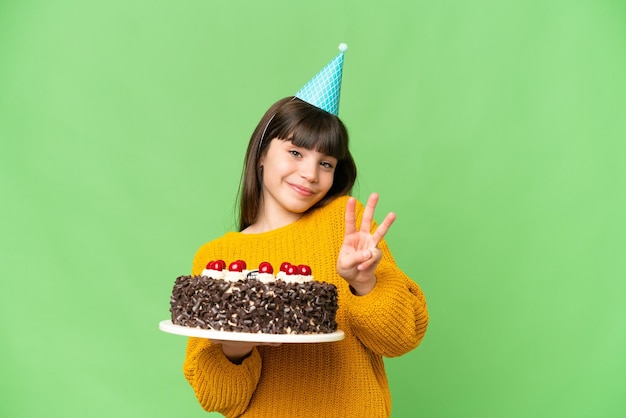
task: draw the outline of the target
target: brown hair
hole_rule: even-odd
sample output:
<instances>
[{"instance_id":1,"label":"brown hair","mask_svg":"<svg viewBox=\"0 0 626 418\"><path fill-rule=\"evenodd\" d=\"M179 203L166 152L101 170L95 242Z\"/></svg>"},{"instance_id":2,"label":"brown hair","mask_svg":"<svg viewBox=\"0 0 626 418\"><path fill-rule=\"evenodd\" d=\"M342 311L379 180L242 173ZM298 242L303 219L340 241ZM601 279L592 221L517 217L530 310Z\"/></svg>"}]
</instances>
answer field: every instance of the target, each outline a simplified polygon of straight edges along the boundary
<instances>
[{"instance_id":1,"label":"brown hair","mask_svg":"<svg viewBox=\"0 0 626 418\"><path fill-rule=\"evenodd\" d=\"M262 118L251 136L245 158L239 192L239 230L243 230L255 222L257 218L262 194L262 171L258 164L261 157L266 153L272 139L291 140L296 146L315 150L338 159L334 174L333 184L325 196L309 210L323 206L337 197L349 194L355 182L357 173L356 166L349 150L347 129L341 120L336 116L294 97L286 97L273 104Z\"/></svg>"}]
</instances>

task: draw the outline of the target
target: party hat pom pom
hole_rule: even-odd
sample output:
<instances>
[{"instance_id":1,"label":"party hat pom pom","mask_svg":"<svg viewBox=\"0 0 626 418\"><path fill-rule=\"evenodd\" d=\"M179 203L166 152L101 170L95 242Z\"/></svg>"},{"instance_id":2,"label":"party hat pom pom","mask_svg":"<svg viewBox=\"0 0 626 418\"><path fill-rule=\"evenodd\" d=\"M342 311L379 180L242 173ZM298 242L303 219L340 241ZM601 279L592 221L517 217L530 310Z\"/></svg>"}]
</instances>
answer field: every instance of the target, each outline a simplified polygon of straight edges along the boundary
<instances>
[{"instance_id":1,"label":"party hat pom pom","mask_svg":"<svg viewBox=\"0 0 626 418\"><path fill-rule=\"evenodd\" d=\"M340 43L338 47L341 52L345 52L348 48L347 44L345 43Z\"/></svg>"}]
</instances>

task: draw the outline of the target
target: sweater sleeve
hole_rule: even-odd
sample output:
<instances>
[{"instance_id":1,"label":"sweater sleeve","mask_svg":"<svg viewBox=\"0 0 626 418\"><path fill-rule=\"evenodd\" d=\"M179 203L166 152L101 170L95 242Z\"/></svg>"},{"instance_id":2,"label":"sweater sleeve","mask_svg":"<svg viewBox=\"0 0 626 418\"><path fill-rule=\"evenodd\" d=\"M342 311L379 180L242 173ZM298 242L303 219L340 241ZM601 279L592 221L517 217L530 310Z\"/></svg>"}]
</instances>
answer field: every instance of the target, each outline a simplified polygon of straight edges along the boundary
<instances>
[{"instance_id":1,"label":"sweater sleeve","mask_svg":"<svg viewBox=\"0 0 626 418\"><path fill-rule=\"evenodd\" d=\"M425 335L428 323L428 314L425 297L420 287L399 269L385 241L384 239L378 244L383 256L375 271L377 282L373 290L365 296L358 296L348 292L346 303L347 309L347 318L357 338L374 353L387 357L396 357L405 354L418 346ZM359 204L357 208L357 217L359 224L364 208Z\"/></svg>"},{"instance_id":2,"label":"sweater sleeve","mask_svg":"<svg viewBox=\"0 0 626 418\"><path fill-rule=\"evenodd\" d=\"M183 367L183 371L187 380L192 387L198 401L205 410L219 412L228 417L237 417L246 410L260 378L262 360L258 351L255 347L251 354L239 365L231 363L223 353L220 344L213 344L207 339L190 337L188 341L185 361ZM201 274L208 257L217 254L220 250L210 243L201 247L194 258L192 269L192 274Z\"/></svg>"},{"instance_id":3,"label":"sweater sleeve","mask_svg":"<svg viewBox=\"0 0 626 418\"><path fill-rule=\"evenodd\" d=\"M228 417L237 417L245 411L256 388L261 372L261 356L255 347L251 355L243 361L241 365L236 365L230 362L223 354L220 345L212 344L209 340L191 337L188 342L186 357L183 368L184 375L192 387L199 403L207 411L217 411Z\"/></svg>"}]
</instances>

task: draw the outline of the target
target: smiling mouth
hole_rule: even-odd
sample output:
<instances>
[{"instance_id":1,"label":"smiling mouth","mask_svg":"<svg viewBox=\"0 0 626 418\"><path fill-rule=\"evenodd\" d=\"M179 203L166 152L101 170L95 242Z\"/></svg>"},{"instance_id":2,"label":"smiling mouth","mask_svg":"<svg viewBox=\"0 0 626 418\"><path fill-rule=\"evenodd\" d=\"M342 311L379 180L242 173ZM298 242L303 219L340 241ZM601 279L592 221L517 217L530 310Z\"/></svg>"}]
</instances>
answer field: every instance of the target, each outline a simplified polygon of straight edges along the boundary
<instances>
[{"instance_id":1,"label":"smiling mouth","mask_svg":"<svg viewBox=\"0 0 626 418\"><path fill-rule=\"evenodd\" d=\"M314 191L306 187L295 184L289 183L289 184L293 190L294 190L299 194L305 196L309 196L314 194Z\"/></svg>"}]
</instances>

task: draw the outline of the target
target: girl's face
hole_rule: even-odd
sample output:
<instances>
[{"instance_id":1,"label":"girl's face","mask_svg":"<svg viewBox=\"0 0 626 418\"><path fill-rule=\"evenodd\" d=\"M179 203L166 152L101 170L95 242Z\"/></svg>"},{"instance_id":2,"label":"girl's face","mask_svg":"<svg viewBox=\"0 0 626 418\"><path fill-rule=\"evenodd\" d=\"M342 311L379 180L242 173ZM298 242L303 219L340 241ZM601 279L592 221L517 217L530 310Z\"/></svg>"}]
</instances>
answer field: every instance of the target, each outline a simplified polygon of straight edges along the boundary
<instances>
[{"instance_id":1,"label":"girl's face","mask_svg":"<svg viewBox=\"0 0 626 418\"><path fill-rule=\"evenodd\" d=\"M262 216L279 216L286 221L296 220L303 213L323 198L332 186L337 159L314 150L297 147L289 140L273 139L270 143L266 154L261 158L260 163L263 167L262 182Z\"/></svg>"}]
</instances>

